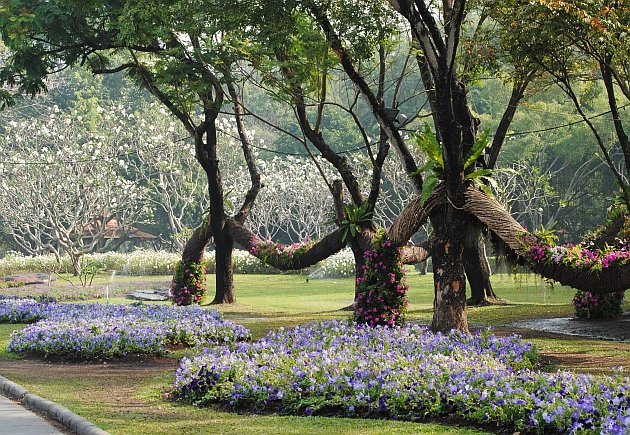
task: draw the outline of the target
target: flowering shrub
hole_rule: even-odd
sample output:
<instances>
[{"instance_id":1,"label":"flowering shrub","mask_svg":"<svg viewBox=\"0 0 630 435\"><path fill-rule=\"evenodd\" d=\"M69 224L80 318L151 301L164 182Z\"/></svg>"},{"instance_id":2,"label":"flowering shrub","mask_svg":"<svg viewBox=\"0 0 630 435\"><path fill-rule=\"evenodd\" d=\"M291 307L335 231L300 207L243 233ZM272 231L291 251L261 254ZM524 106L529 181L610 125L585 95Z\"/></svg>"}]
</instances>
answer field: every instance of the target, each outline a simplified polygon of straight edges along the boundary
<instances>
[{"instance_id":1,"label":"flowering shrub","mask_svg":"<svg viewBox=\"0 0 630 435\"><path fill-rule=\"evenodd\" d=\"M543 239L531 234L523 234L520 239L523 250L526 254L528 260L534 262L552 264L561 264L578 269L585 269L595 271L599 271L614 266L619 266L627 264L630 260L630 248L627 241L619 241L618 246L608 246L603 250L583 244L572 244L553 246Z\"/></svg>"},{"instance_id":2,"label":"flowering shrub","mask_svg":"<svg viewBox=\"0 0 630 435\"><path fill-rule=\"evenodd\" d=\"M265 265L270 258L280 261L289 261L305 252L316 243L308 240L302 242L298 242L288 245L271 241L265 241L258 239L256 239L249 249L250 254L260 259Z\"/></svg>"},{"instance_id":3,"label":"flowering shrub","mask_svg":"<svg viewBox=\"0 0 630 435\"><path fill-rule=\"evenodd\" d=\"M193 262L185 263L181 262L177 265L175 273L169 292L170 299L175 304L180 306L183 305L200 304L207 291L205 283L206 273L204 264L199 262Z\"/></svg>"},{"instance_id":4,"label":"flowering shrub","mask_svg":"<svg viewBox=\"0 0 630 435\"><path fill-rule=\"evenodd\" d=\"M357 279L357 292L355 303L354 320L360 323L365 323L372 327L379 325L393 326L402 324L407 306L407 299L406 294L408 287L405 282L405 278L402 265L400 248L387 238L385 232L381 231L377 236L371 250L365 252L364 256L363 275Z\"/></svg>"},{"instance_id":5,"label":"flowering shrub","mask_svg":"<svg viewBox=\"0 0 630 435\"><path fill-rule=\"evenodd\" d=\"M92 264L99 269L106 270L114 270L123 275L170 275L174 273L176 265L181 258L179 254L162 251L137 250L128 253L112 252L88 254L83 257L85 262ZM72 265L68 256L62 256L59 263L53 255L26 256L12 251L0 260L0 274L4 275L19 272L41 272L72 273Z\"/></svg>"},{"instance_id":6,"label":"flowering shrub","mask_svg":"<svg viewBox=\"0 0 630 435\"><path fill-rule=\"evenodd\" d=\"M20 353L32 353L47 356L69 356L75 358L110 358L132 353L165 354L168 345L179 344L190 346L231 343L249 338L249 331L244 327L222 319L219 312L189 307L174 307L151 305L67 304L39 304L29 299L0 301L0 320L4 322L15 322L39 321L11 334L8 351Z\"/></svg>"},{"instance_id":7,"label":"flowering shrub","mask_svg":"<svg viewBox=\"0 0 630 435\"><path fill-rule=\"evenodd\" d=\"M312 324L270 333L255 343L242 343L231 349L204 349L198 356L182 358L175 375L175 393L196 405L219 403L240 409L308 415L317 414L414 420L454 414L476 424L491 424L528 433L627 433L630 428L630 380L621 376L596 378L564 372L550 374L533 371L536 353L532 346L514 337L500 338L486 334L468 336L455 332L449 335L434 334L420 326L377 328L339 321Z\"/></svg>"},{"instance_id":8,"label":"flowering shrub","mask_svg":"<svg viewBox=\"0 0 630 435\"><path fill-rule=\"evenodd\" d=\"M619 317L623 313L622 304L625 292L617 292L599 295L586 291L578 290L572 301L576 318L581 319L611 319Z\"/></svg>"}]
</instances>

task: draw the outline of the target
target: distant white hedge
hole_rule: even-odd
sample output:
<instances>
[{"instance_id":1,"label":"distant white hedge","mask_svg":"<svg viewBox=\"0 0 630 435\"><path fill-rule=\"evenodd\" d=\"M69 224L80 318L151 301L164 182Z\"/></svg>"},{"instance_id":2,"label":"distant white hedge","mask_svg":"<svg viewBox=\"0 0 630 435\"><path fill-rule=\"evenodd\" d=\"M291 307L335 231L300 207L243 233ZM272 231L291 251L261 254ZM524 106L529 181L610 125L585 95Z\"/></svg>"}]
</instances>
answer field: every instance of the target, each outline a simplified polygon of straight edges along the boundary
<instances>
[{"instance_id":1,"label":"distant white hedge","mask_svg":"<svg viewBox=\"0 0 630 435\"><path fill-rule=\"evenodd\" d=\"M169 275L174 273L176 263L180 260L180 255L163 251L137 250L130 253L123 253L111 252L99 254L84 255L85 264L103 271L115 271L121 275ZM63 257L59 264L53 255L27 256L18 253L12 252L0 260L0 275L7 275L21 272L56 273L71 273L72 269L69 257ZM344 250L306 270L298 271L313 278L338 278L354 276L354 260L351 250ZM235 250L233 254L233 261L235 273L244 274L273 274L282 272L265 264L245 251ZM215 269L214 252L209 252L205 255L207 273L213 273Z\"/></svg>"}]
</instances>

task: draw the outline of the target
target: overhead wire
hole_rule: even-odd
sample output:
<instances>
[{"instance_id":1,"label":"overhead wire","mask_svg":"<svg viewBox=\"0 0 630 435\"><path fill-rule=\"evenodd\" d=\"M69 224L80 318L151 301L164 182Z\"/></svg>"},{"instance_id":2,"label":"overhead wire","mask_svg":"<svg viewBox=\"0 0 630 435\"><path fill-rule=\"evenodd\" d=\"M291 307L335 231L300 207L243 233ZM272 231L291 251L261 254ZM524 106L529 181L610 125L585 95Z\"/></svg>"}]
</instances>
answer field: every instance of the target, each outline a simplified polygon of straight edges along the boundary
<instances>
[{"instance_id":1,"label":"overhead wire","mask_svg":"<svg viewBox=\"0 0 630 435\"><path fill-rule=\"evenodd\" d=\"M135 150L127 153L123 153L112 156L75 160L53 161L54 162L42 161L19 162L11 161L0 161L0 163L10 165L47 165L70 164L90 163L127 157L138 154L139 150ZM585 122L611 113L613 111L609 110L586 118L555 126L532 130L507 133L505 137L511 137L551 131L571 127ZM252 144L251 147L258 150L274 154L298 157L308 157L308 154L276 150ZM367 145L356 147L336 152L338 154L352 154L366 149ZM177 139L173 142L180 142L192 138L188 136ZM630 106L630 102L619 107L618 110L624 110ZM229 133L223 131L221 132L234 139L239 140L239 138ZM407 132L415 132L418 130L399 128L399 130ZM152 149L157 150L165 148L168 144L163 144ZM321 154L316 154L316 156L321 156Z\"/></svg>"}]
</instances>

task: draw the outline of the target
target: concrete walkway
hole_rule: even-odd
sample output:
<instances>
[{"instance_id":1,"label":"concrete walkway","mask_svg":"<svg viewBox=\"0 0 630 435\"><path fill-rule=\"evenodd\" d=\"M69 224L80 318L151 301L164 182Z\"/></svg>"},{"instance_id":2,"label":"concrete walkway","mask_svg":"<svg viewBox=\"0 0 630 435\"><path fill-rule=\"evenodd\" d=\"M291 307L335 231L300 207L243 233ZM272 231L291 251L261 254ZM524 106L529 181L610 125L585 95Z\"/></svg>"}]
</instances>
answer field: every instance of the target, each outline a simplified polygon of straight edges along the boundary
<instances>
[{"instance_id":1,"label":"concrete walkway","mask_svg":"<svg viewBox=\"0 0 630 435\"><path fill-rule=\"evenodd\" d=\"M14 402L1 394L0 397L0 433L4 434L19 435L66 435L58 430L43 418L28 410L23 406Z\"/></svg>"},{"instance_id":2,"label":"concrete walkway","mask_svg":"<svg viewBox=\"0 0 630 435\"><path fill-rule=\"evenodd\" d=\"M34 413L39 413L57 422L71 433L82 435L111 435L82 417L72 412L67 408L29 392L19 385L0 375L0 435L65 435L56 429L45 420Z\"/></svg>"}]
</instances>

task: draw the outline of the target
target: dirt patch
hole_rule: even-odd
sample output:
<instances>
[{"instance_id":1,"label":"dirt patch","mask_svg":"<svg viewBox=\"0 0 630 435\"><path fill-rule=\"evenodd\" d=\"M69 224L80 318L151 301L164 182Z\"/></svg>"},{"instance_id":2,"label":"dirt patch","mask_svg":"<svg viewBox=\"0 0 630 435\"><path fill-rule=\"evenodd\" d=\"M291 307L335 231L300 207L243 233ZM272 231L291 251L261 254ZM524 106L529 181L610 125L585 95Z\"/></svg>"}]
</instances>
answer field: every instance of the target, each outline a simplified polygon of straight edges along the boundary
<instances>
[{"instance_id":1,"label":"dirt patch","mask_svg":"<svg viewBox=\"0 0 630 435\"><path fill-rule=\"evenodd\" d=\"M17 274L0 277L0 280L12 283L25 285L34 284L48 284L53 281L56 281L56 277L52 276L48 274L40 273L25 273L21 274Z\"/></svg>"}]
</instances>

